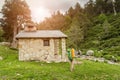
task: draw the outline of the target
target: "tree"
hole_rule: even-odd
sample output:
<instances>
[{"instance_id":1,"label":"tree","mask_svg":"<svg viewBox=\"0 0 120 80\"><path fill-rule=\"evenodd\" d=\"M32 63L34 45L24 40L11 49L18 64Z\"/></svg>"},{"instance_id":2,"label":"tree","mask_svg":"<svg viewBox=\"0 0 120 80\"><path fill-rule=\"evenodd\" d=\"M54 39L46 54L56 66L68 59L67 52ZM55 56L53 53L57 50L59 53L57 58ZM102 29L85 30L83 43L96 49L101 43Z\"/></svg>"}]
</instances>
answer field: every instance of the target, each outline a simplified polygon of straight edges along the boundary
<instances>
[{"instance_id":1,"label":"tree","mask_svg":"<svg viewBox=\"0 0 120 80\"><path fill-rule=\"evenodd\" d=\"M93 0L89 0L85 5L85 9L84 9L87 14L88 15L92 17L95 16L95 4Z\"/></svg>"},{"instance_id":2,"label":"tree","mask_svg":"<svg viewBox=\"0 0 120 80\"><path fill-rule=\"evenodd\" d=\"M96 0L95 3L95 10L97 14L105 13L105 7L106 5L104 0Z\"/></svg>"},{"instance_id":3,"label":"tree","mask_svg":"<svg viewBox=\"0 0 120 80\"><path fill-rule=\"evenodd\" d=\"M117 13L115 6L115 0L112 0L113 9L114 13L115 16Z\"/></svg>"},{"instance_id":4,"label":"tree","mask_svg":"<svg viewBox=\"0 0 120 80\"><path fill-rule=\"evenodd\" d=\"M62 29L65 25L65 18L63 14L61 13L60 12L60 11L55 12L57 13L51 14L53 15L49 18L45 18L47 19L38 25L38 29L44 29L57 30L62 30Z\"/></svg>"},{"instance_id":5,"label":"tree","mask_svg":"<svg viewBox=\"0 0 120 80\"><path fill-rule=\"evenodd\" d=\"M75 13L83 13L83 9L79 3L76 3L75 8Z\"/></svg>"},{"instance_id":6,"label":"tree","mask_svg":"<svg viewBox=\"0 0 120 80\"><path fill-rule=\"evenodd\" d=\"M73 8L71 7L70 7L67 13L71 18L73 18L75 13Z\"/></svg>"},{"instance_id":7,"label":"tree","mask_svg":"<svg viewBox=\"0 0 120 80\"><path fill-rule=\"evenodd\" d=\"M114 0L114 1L116 12L120 12L120 0Z\"/></svg>"},{"instance_id":8,"label":"tree","mask_svg":"<svg viewBox=\"0 0 120 80\"><path fill-rule=\"evenodd\" d=\"M0 42L2 42L4 40L3 37L2 37L4 32L3 31L1 25L0 28Z\"/></svg>"},{"instance_id":9,"label":"tree","mask_svg":"<svg viewBox=\"0 0 120 80\"><path fill-rule=\"evenodd\" d=\"M70 26L71 26L70 29L67 30L68 37L68 41L66 42L68 42L68 46L71 47L73 47L77 49L80 43L83 38L83 30L80 25L79 20L78 22L77 18L74 18L72 21L72 22Z\"/></svg>"},{"instance_id":10,"label":"tree","mask_svg":"<svg viewBox=\"0 0 120 80\"><path fill-rule=\"evenodd\" d=\"M76 48L77 50L79 47L81 42L83 42L87 34L87 30L89 27L90 21L86 16L86 15L82 13L77 13L79 14L76 14L72 20L72 24L71 22L70 27L66 32L68 36L68 42L67 40L68 44L68 47L72 47L71 46Z\"/></svg>"},{"instance_id":11,"label":"tree","mask_svg":"<svg viewBox=\"0 0 120 80\"><path fill-rule=\"evenodd\" d=\"M80 5L79 3L76 3L74 10L71 6L69 9L70 10L68 10L66 15L68 15L72 18L74 18L75 15L79 13L83 13L83 9Z\"/></svg>"},{"instance_id":12,"label":"tree","mask_svg":"<svg viewBox=\"0 0 120 80\"><path fill-rule=\"evenodd\" d=\"M102 26L103 26L104 31L105 35L108 35L109 33L109 29L110 31L111 25L107 22L109 21L105 20Z\"/></svg>"},{"instance_id":13,"label":"tree","mask_svg":"<svg viewBox=\"0 0 120 80\"><path fill-rule=\"evenodd\" d=\"M31 21L31 18L30 13L31 15L29 7L25 1L23 0L5 0L5 3L2 8L3 19L2 26L5 33L4 36L7 41L14 42L15 40L15 36L19 31L21 27L20 23L21 24L23 24L23 23Z\"/></svg>"},{"instance_id":14,"label":"tree","mask_svg":"<svg viewBox=\"0 0 120 80\"><path fill-rule=\"evenodd\" d=\"M107 4L106 12L107 10L112 13L113 12L115 16L117 14L115 6L115 0L105 0Z\"/></svg>"}]
</instances>

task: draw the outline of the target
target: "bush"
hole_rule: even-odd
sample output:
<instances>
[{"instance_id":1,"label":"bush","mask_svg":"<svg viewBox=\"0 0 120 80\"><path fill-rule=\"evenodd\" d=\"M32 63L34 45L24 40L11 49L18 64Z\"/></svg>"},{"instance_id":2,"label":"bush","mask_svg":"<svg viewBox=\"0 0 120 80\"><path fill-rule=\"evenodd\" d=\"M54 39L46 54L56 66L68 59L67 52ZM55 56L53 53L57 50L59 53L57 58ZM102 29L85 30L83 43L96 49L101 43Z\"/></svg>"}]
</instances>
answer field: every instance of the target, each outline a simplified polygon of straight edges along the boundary
<instances>
[{"instance_id":1,"label":"bush","mask_svg":"<svg viewBox=\"0 0 120 80\"><path fill-rule=\"evenodd\" d=\"M118 56L116 57L118 62L120 62L120 56Z\"/></svg>"},{"instance_id":2,"label":"bush","mask_svg":"<svg viewBox=\"0 0 120 80\"><path fill-rule=\"evenodd\" d=\"M0 26L0 42L2 42L4 40L2 36L3 36L4 32Z\"/></svg>"},{"instance_id":3,"label":"bush","mask_svg":"<svg viewBox=\"0 0 120 80\"><path fill-rule=\"evenodd\" d=\"M87 50L85 49L80 50L82 51L82 55L86 55Z\"/></svg>"},{"instance_id":4,"label":"bush","mask_svg":"<svg viewBox=\"0 0 120 80\"><path fill-rule=\"evenodd\" d=\"M100 52L98 52L93 55L96 57L103 57L103 54Z\"/></svg>"},{"instance_id":5,"label":"bush","mask_svg":"<svg viewBox=\"0 0 120 80\"><path fill-rule=\"evenodd\" d=\"M104 55L106 55L110 52L105 51L101 53Z\"/></svg>"},{"instance_id":6,"label":"bush","mask_svg":"<svg viewBox=\"0 0 120 80\"><path fill-rule=\"evenodd\" d=\"M105 47L111 48L113 46L119 46L120 45L119 41L120 43L120 37L116 37L118 38L112 38L108 40L104 40L100 42L100 48L107 48Z\"/></svg>"},{"instance_id":7,"label":"bush","mask_svg":"<svg viewBox=\"0 0 120 80\"><path fill-rule=\"evenodd\" d=\"M111 55L107 54L109 55L104 55L103 57L108 60L112 60L112 56L114 55Z\"/></svg>"},{"instance_id":8,"label":"bush","mask_svg":"<svg viewBox=\"0 0 120 80\"><path fill-rule=\"evenodd\" d=\"M105 55L104 58L108 60L111 60L116 62L117 60L118 59L114 56L109 54L107 55Z\"/></svg>"},{"instance_id":9,"label":"bush","mask_svg":"<svg viewBox=\"0 0 120 80\"><path fill-rule=\"evenodd\" d=\"M100 24L104 23L104 22L107 18L107 16L105 14L100 14L97 18L96 22L98 23L102 23Z\"/></svg>"},{"instance_id":10,"label":"bush","mask_svg":"<svg viewBox=\"0 0 120 80\"><path fill-rule=\"evenodd\" d=\"M111 54L112 55L116 56L120 56L120 46L111 46L111 48L108 48L104 49L103 55Z\"/></svg>"}]
</instances>

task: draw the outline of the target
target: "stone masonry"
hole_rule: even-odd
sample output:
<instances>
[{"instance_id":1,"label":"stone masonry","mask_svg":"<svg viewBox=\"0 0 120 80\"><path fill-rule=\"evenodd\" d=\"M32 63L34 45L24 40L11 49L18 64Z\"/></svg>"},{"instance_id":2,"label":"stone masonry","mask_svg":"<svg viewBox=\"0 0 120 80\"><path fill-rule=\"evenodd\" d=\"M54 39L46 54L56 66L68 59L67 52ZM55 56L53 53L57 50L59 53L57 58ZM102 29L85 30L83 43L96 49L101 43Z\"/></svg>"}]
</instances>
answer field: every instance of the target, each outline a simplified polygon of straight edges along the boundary
<instances>
[{"instance_id":1,"label":"stone masonry","mask_svg":"<svg viewBox=\"0 0 120 80\"><path fill-rule=\"evenodd\" d=\"M66 49L65 38L56 39L52 38L54 39L50 38L49 40L50 44L49 46L44 46L43 41L45 39L36 38L32 39L32 38L30 39L19 39L18 43L19 53L19 60L22 61L34 60L43 61L50 62L52 61L57 62L61 62L66 60ZM59 48L61 47L62 48L61 55L59 49ZM59 45L60 43L61 45L61 46Z\"/></svg>"}]
</instances>

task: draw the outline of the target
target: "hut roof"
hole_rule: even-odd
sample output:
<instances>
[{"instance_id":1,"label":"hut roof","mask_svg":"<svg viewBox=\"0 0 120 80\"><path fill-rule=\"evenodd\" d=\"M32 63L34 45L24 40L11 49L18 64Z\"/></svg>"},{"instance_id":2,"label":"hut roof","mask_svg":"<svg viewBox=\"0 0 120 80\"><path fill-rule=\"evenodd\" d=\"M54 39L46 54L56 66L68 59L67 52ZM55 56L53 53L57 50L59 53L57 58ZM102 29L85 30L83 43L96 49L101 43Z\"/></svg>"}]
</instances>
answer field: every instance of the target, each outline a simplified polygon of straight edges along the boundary
<instances>
[{"instance_id":1,"label":"hut roof","mask_svg":"<svg viewBox=\"0 0 120 80\"><path fill-rule=\"evenodd\" d=\"M30 32L22 31L16 35L16 38L19 38L17 39L22 38L67 38L67 35L66 35L59 30L37 30L39 31Z\"/></svg>"}]
</instances>

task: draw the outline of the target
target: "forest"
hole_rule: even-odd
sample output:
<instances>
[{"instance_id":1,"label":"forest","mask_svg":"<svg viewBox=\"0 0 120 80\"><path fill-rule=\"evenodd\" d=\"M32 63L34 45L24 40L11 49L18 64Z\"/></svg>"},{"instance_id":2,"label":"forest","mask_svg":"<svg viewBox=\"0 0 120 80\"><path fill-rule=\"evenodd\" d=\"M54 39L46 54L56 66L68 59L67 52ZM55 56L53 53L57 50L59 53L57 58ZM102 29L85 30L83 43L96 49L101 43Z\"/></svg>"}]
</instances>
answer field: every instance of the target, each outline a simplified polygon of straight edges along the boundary
<instances>
[{"instance_id":1,"label":"forest","mask_svg":"<svg viewBox=\"0 0 120 80\"><path fill-rule=\"evenodd\" d=\"M94 50L96 54L94 55L97 57L104 57L108 59L111 59L120 61L120 23L120 0L114 0L116 1L108 0L89 0L85 5L83 9L79 3L76 3L75 7L70 7L66 13L64 14L60 13L60 11L56 11L50 18L46 18L46 20L41 23L38 24L38 28L41 29L59 29L61 30L68 35L67 43L67 47L73 47L77 50L82 50L84 55L86 50L90 49Z\"/></svg>"},{"instance_id":2,"label":"forest","mask_svg":"<svg viewBox=\"0 0 120 80\"><path fill-rule=\"evenodd\" d=\"M51 16L51 17L46 18L43 22L37 23L32 22L31 20L29 7L25 1L17 0L11 0L11 2L10 2L6 0L6 1L2 9L3 17L2 21L1 19L0 37L0 41L7 41L12 42L16 33L17 33L18 28L16 27L21 26L22 26L22 23L29 22L36 24L37 28L40 30L60 30L64 32L64 33L68 35L67 44L67 48L72 47L73 47L77 50L81 50L85 55L86 50L92 49L93 50L94 50L96 58L97 57L103 57L108 59L112 59L115 61L120 61L120 0L90 0L82 7L78 2L74 7L70 7L64 14L59 11L54 12ZM21 9L16 9L19 8Z\"/></svg>"}]
</instances>

